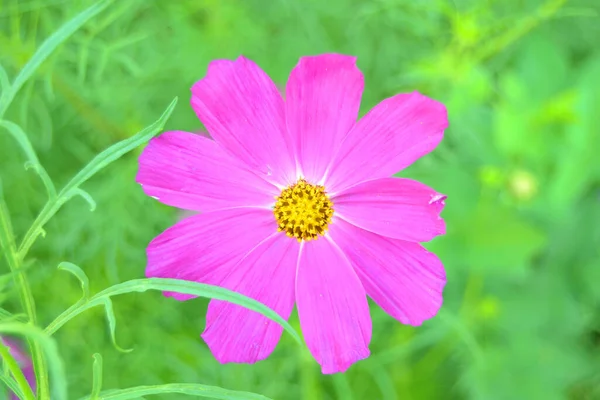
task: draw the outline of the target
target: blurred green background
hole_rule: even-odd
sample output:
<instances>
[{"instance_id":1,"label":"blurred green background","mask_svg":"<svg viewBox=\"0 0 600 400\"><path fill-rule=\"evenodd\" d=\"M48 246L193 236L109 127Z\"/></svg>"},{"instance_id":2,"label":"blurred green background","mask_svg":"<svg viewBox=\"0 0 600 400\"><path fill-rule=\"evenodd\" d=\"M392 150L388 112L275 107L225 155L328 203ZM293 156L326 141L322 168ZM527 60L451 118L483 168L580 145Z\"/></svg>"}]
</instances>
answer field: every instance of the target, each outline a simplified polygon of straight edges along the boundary
<instances>
[{"instance_id":1,"label":"blurred green background","mask_svg":"<svg viewBox=\"0 0 600 400\"><path fill-rule=\"evenodd\" d=\"M444 213L449 233L426 245L443 259L448 275L444 305L438 316L417 328L402 325L373 305L372 356L342 375L324 376L305 348L296 345L286 332L271 358L255 365L218 365L200 338L207 302L203 298L181 303L153 291L114 298L119 345L136 349L126 355L113 348L102 308L86 312L64 326L55 336L69 376L69 389L73 399L90 392L93 352L104 355L105 389L174 382L194 382L259 393L279 399L600 399L600 3L596 0L480 0L327 0L181 0L118 0L80 29L46 61L13 102L5 117L25 129L40 159L59 188L97 153L154 121L175 95L181 99L166 128L195 131L202 128L189 105L190 86L204 75L208 63L215 58L235 58L241 53L256 61L281 86L300 56L325 52L355 54L366 81L361 113L395 93L416 90L447 104L451 123L441 147L400 174L420 180L449 195ZM55 269L61 260L79 264L89 275L93 293L125 280L144 276L146 243L180 217L179 212L146 197L135 181L139 149L111 165L84 186L99 204L94 213L80 198L69 202L47 226L47 236L34 245L27 266L42 326L80 298L80 287L72 277ZM0 0L0 62L13 78L45 38L88 5L88 1ZM33 172L23 170L24 155L11 137L0 130L0 176L16 235L20 239L46 201L45 190ZM11 281L3 280L1 307L20 313L17 291ZM7 274L6 260L1 258L0 271ZM178 399L184 396L173 395L153 398ZM295 314L290 323L299 329Z\"/></svg>"}]
</instances>

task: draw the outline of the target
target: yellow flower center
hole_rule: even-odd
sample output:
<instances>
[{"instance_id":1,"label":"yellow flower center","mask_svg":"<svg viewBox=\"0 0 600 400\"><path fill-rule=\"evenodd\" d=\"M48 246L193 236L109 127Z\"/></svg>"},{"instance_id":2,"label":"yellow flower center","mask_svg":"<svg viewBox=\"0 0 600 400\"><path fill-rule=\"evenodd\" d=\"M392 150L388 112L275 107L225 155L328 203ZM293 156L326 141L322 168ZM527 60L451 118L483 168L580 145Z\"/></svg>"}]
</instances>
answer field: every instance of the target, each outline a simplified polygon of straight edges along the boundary
<instances>
[{"instance_id":1,"label":"yellow flower center","mask_svg":"<svg viewBox=\"0 0 600 400\"><path fill-rule=\"evenodd\" d=\"M290 237L295 237L300 242L304 240L308 241L317 239L319 235L324 235L332 218L334 212L333 208L333 204L327 195L323 186L310 184L301 178L298 182L284 189L276 199L274 210L274 214L278 225L278 231L285 231L286 235Z\"/></svg>"}]
</instances>

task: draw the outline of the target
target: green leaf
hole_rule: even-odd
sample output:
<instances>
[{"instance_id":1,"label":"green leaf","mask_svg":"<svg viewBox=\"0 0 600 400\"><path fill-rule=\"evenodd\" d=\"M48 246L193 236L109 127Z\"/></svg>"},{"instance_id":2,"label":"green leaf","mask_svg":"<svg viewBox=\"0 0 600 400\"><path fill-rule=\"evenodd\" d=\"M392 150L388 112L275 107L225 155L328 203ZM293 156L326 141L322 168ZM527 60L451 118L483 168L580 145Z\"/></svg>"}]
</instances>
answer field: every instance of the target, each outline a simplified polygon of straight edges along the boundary
<instances>
[{"instance_id":1,"label":"green leaf","mask_svg":"<svg viewBox=\"0 0 600 400\"><path fill-rule=\"evenodd\" d=\"M110 147L99 154L78 173L64 188L60 193L69 193L70 190L78 187L85 182L99 171L118 159L130 151L149 140L159 132L160 132L176 106L178 99L174 98L158 120L132 137L119 142Z\"/></svg>"},{"instance_id":2,"label":"green leaf","mask_svg":"<svg viewBox=\"0 0 600 400\"><path fill-rule=\"evenodd\" d=\"M76 196L80 196L81 197L89 204L91 212L95 211L96 207L97 206L95 201L91 195L87 192L84 190L80 188L74 188L69 191L69 192L65 194L65 202Z\"/></svg>"},{"instance_id":3,"label":"green leaf","mask_svg":"<svg viewBox=\"0 0 600 400\"><path fill-rule=\"evenodd\" d=\"M81 12L62 26L44 41L18 74L13 83L10 91L0 106L0 118L6 109L20 89L31 77L37 69L56 49L61 44L65 41L88 21L107 7L112 2L111 0L98 2Z\"/></svg>"},{"instance_id":4,"label":"green leaf","mask_svg":"<svg viewBox=\"0 0 600 400\"><path fill-rule=\"evenodd\" d=\"M82 298L76 303L80 305L84 303L90 299L89 279L83 270L76 265L68 262L63 262L59 264L58 269L68 271L79 279L82 288L83 294ZM125 352L129 352L133 349L124 349L119 346L116 341L116 320L113 309L112 302L109 297L105 297L102 304L104 305L107 319L109 324L109 328L112 342L114 346L118 351Z\"/></svg>"},{"instance_id":5,"label":"green leaf","mask_svg":"<svg viewBox=\"0 0 600 400\"><path fill-rule=\"evenodd\" d=\"M90 296L89 283L89 279L83 270L78 266L72 263L68 262L62 262L56 267L60 270L66 271L70 273L76 277L80 281L83 294L82 300L88 300Z\"/></svg>"},{"instance_id":6,"label":"green leaf","mask_svg":"<svg viewBox=\"0 0 600 400\"><path fill-rule=\"evenodd\" d=\"M100 394L97 400L120 400L137 399L142 396L158 394L177 393L185 395L214 399L231 400L271 400L263 395L246 392L228 390L223 388L198 384L175 384L158 385L154 386L140 386L132 388L118 390L106 391ZM83 397L81 400L92 400L93 397Z\"/></svg>"},{"instance_id":7,"label":"green leaf","mask_svg":"<svg viewBox=\"0 0 600 400\"><path fill-rule=\"evenodd\" d=\"M110 287L93 296L90 300L82 304L76 304L68 309L55 319L44 331L51 335L72 318L90 308L100 305L105 304L105 299L117 295L134 292L144 292L149 290L168 291L227 301L257 312L281 325L298 343L302 343L299 335L281 316L265 305L255 300L235 292L220 287L199 283L175 279L157 278L146 278L127 281Z\"/></svg>"},{"instance_id":8,"label":"green leaf","mask_svg":"<svg viewBox=\"0 0 600 400\"><path fill-rule=\"evenodd\" d=\"M7 130L20 146L28 159L25 165L25 169L33 169L39 176L46 189L49 199L52 200L56 198L56 190L52 181L46 171L41 165L37 156L29 139L21 127L14 123L6 120L0 120L0 126L4 127Z\"/></svg>"},{"instance_id":9,"label":"green leaf","mask_svg":"<svg viewBox=\"0 0 600 400\"><path fill-rule=\"evenodd\" d=\"M102 385L102 377L103 361L102 357L98 352L93 355L94 360L93 367L93 382L92 391L90 396L90 400L95 400L99 399L101 389Z\"/></svg>"},{"instance_id":10,"label":"green leaf","mask_svg":"<svg viewBox=\"0 0 600 400\"><path fill-rule=\"evenodd\" d=\"M6 323L2 322L0 325L0 333L5 334L20 335L28 338L39 344L46 354L46 359L52 379L52 400L67 400L67 380L63 363L59 355L55 341L51 337L36 326L28 324L13 322Z\"/></svg>"},{"instance_id":11,"label":"green leaf","mask_svg":"<svg viewBox=\"0 0 600 400\"><path fill-rule=\"evenodd\" d=\"M20 399L25 399L26 397L16 383L15 380L7 376L6 376L0 374L0 379L8 388L11 391ZM1 396L4 393L0 393Z\"/></svg>"},{"instance_id":12,"label":"green leaf","mask_svg":"<svg viewBox=\"0 0 600 400\"><path fill-rule=\"evenodd\" d=\"M59 193L56 198L48 201L32 225L26 233L22 242L19 248L19 255L22 260L25 257L29 249L34 242L38 235L42 234L44 225L52 218L65 202L69 200L73 195L78 195L83 196L89 203L93 210L95 203L91 197L87 193L82 191L79 186L85 182L102 169L125 154L148 140L161 131L174 109L177 103L177 98L174 98L158 120L133 136L117 143L102 152L95 157L78 173L71 179Z\"/></svg>"},{"instance_id":13,"label":"green leaf","mask_svg":"<svg viewBox=\"0 0 600 400\"><path fill-rule=\"evenodd\" d=\"M3 308L0 307L0 320L8 319L9 318L13 317L13 314Z\"/></svg>"},{"instance_id":14,"label":"green leaf","mask_svg":"<svg viewBox=\"0 0 600 400\"><path fill-rule=\"evenodd\" d=\"M103 299L103 304L105 308L106 316L109 325L109 329L113 346L119 351L125 353L131 352L134 349L124 349L117 344L116 339L116 318L114 312L112 301L108 296Z\"/></svg>"},{"instance_id":15,"label":"green leaf","mask_svg":"<svg viewBox=\"0 0 600 400\"><path fill-rule=\"evenodd\" d=\"M1 307L0 308L0 321L4 322L15 321L23 322L27 321L27 317L26 315L21 313L17 314L13 314L5 309Z\"/></svg>"}]
</instances>

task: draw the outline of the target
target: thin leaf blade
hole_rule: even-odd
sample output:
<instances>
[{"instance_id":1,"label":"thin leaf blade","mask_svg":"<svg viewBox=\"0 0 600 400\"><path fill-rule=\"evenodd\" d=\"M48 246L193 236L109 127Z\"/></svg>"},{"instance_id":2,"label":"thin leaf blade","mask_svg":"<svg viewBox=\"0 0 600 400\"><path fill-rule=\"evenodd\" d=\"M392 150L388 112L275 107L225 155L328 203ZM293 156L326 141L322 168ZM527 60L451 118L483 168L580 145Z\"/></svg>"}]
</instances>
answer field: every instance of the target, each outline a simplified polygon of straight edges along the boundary
<instances>
[{"instance_id":1,"label":"thin leaf blade","mask_svg":"<svg viewBox=\"0 0 600 400\"><path fill-rule=\"evenodd\" d=\"M94 360L93 367L93 382L92 391L90 396L90 400L98 400L100 397L100 393L102 386L103 361L102 357L98 352L93 355Z\"/></svg>"},{"instance_id":2,"label":"thin leaf blade","mask_svg":"<svg viewBox=\"0 0 600 400\"><path fill-rule=\"evenodd\" d=\"M174 383L172 384L150 386L140 386L126 389L105 391L97 398L100 400L122 400L137 399L143 396L160 394L175 393L191 396L224 400L272 400L262 395L248 392L235 391L226 389L220 387L197 384L182 384ZM85 397L80 400L91 400L93 397Z\"/></svg>"},{"instance_id":3,"label":"thin leaf blade","mask_svg":"<svg viewBox=\"0 0 600 400\"><path fill-rule=\"evenodd\" d=\"M70 273L77 278L80 282L83 294L82 300L88 300L90 296L89 279L83 270L78 266L72 263L68 262L61 262L57 268Z\"/></svg>"},{"instance_id":4,"label":"thin leaf blade","mask_svg":"<svg viewBox=\"0 0 600 400\"><path fill-rule=\"evenodd\" d=\"M50 200L56 199L56 190L54 185L47 172L40 163L33 147L27 135L19 125L9 121L0 119L0 127L3 127L14 139L19 145L25 154L27 161L25 165L26 169L32 169L37 173L45 187Z\"/></svg>"},{"instance_id":5,"label":"thin leaf blade","mask_svg":"<svg viewBox=\"0 0 600 400\"><path fill-rule=\"evenodd\" d=\"M102 301L105 309L107 321L108 321L110 334L112 343L115 348L119 351L124 353L128 353L134 350L132 349L125 349L121 347L117 344L116 337L116 318L114 312L112 301L109 297L104 297Z\"/></svg>"},{"instance_id":6,"label":"thin leaf blade","mask_svg":"<svg viewBox=\"0 0 600 400\"><path fill-rule=\"evenodd\" d=\"M213 299L221 300L242 306L250 310L255 311L281 325L298 343L302 343L300 336L288 322L267 306L255 300L233 291L216 286L176 279L160 278L145 278L127 281L110 287L93 296L87 303L74 305L58 317L46 328L45 332L51 335L69 320L90 308L104 304L106 298L122 294L152 290L175 292Z\"/></svg>"},{"instance_id":7,"label":"thin leaf blade","mask_svg":"<svg viewBox=\"0 0 600 400\"><path fill-rule=\"evenodd\" d=\"M15 96L20 89L29 79L46 59L55 51L57 47L65 41L88 21L106 8L112 1L106 0L95 3L64 24L43 42L32 57L25 65L15 79L12 86L11 100Z\"/></svg>"}]
</instances>

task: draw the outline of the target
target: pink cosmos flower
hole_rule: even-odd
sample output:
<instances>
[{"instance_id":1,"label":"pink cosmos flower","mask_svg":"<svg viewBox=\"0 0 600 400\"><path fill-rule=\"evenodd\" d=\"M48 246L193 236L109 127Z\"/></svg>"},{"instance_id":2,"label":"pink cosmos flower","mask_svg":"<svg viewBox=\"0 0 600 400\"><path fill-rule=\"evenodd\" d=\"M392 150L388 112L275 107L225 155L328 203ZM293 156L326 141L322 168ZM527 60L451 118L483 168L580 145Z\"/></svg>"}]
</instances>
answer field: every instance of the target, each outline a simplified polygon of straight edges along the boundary
<instances>
[{"instance_id":1,"label":"pink cosmos flower","mask_svg":"<svg viewBox=\"0 0 600 400\"><path fill-rule=\"evenodd\" d=\"M284 100L269 77L256 64L246 58L212 61L204 78L193 85L191 104L213 139L175 130L152 139L140 157L137 179L147 194L170 206L202 212L177 223L154 239L148 246L147 276L183 279L226 287L262 302L287 319L296 303L306 344L326 374L345 371L351 364L368 356L372 329L367 295L402 324L419 325L436 314L441 305L445 274L441 260L418 244L445 233L445 224L439 215L446 197L417 181L389 177L437 147L448 124L445 106L416 92L396 95L381 102L357 122L364 80L352 57L334 54L302 57L288 79ZM226 302L211 300L203 338L219 362L252 363L265 358L274 350L283 328L259 314ZM165 293L179 300L190 299L189 295Z\"/></svg>"}]
</instances>

